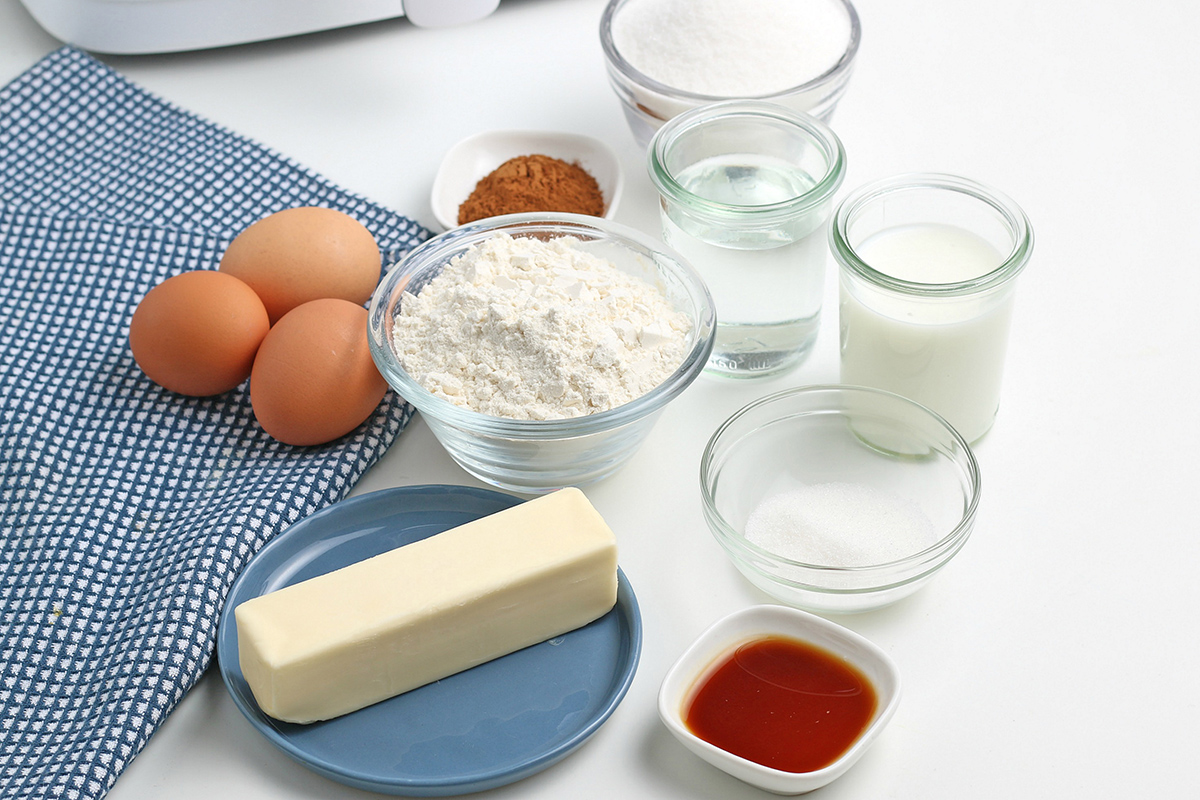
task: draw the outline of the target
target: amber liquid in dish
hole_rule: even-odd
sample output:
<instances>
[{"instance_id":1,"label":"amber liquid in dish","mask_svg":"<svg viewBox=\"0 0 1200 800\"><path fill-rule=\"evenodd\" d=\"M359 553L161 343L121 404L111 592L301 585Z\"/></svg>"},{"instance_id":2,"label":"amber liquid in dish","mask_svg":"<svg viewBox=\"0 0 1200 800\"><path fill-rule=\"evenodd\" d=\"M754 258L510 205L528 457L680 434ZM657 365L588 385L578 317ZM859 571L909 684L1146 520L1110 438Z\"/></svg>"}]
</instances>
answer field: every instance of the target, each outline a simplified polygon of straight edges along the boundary
<instances>
[{"instance_id":1,"label":"amber liquid in dish","mask_svg":"<svg viewBox=\"0 0 1200 800\"><path fill-rule=\"evenodd\" d=\"M698 737L730 753L771 768L794 773L812 772L827 767L847 752L869 726L878 706L877 693L869 681L857 668L824 649L796 639L772 636L745 643L729 654L701 679L684 714L685 725Z\"/></svg>"}]
</instances>

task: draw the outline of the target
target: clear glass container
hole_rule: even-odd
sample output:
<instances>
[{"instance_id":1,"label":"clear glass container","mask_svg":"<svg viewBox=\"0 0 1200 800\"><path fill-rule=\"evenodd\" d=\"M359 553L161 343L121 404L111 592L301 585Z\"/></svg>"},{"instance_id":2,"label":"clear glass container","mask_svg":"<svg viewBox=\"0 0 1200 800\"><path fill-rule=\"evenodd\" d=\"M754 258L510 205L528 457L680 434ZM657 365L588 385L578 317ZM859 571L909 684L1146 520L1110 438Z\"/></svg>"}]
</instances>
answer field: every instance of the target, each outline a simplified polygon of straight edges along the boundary
<instances>
[{"instance_id":1,"label":"clear glass container","mask_svg":"<svg viewBox=\"0 0 1200 800\"><path fill-rule=\"evenodd\" d=\"M1023 211L1003 193L958 176L928 173L903 175L873 183L854 192L839 205L829 232L830 248L840 268L840 357L842 382L885 389L910 398L942 415L970 442L978 441L993 425L999 403L1017 277L1027 264L1033 248L1033 232Z\"/></svg>"},{"instance_id":2,"label":"clear glass container","mask_svg":"<svg viewBox=\"0 0 1200 800\"><path fill-rule=\"evenodd\" d=\"M460 227L433 238L406 254L385 276L371 299L368 321L368 341L375 363L393 390L415 406L449 455L470 474L498 488L532 494L597 481L620 469L638 449L665 407L699 376L713 342L714 318L710 295L702 280L689 266L648 236L608 220L580 215L527 213L495 217ZM428 391L403 368L394 340L395 318L407 298L420 292L450 261L489 238L502 234L548 240L565 236L576 238L580 248L611 262L614 266L659 288L676 309L686 313L691 322L682 363L661 384L632 401L598 413L565 419L521 420L489 416L455 404Z\"/></svg>"},{"instance_id":3,"label":"clear glass container","mask_svg":"<svg viewBox=\"0 0 1200 800\"><path fill-rule=\"evenodd\" d=\"M712 436L701 458L700 479L704 516L715 538L747 580L782 603L816 612L854 613L879 608L906 597L930 581L963 548L974 526L981 490L980 470L969 445L946 421L923 406L889 392L856 386L809 386L777 392L750 403L727 419ZM845 566L798 561L760 546L746 536L747 521L758 506L770 497L802 488L832 483L852 484L915 504L930 522L937 539L931 545L893 561L859 566ZM891 536L891 528L856 530L856 538L877 539Z\"/></svg>"},{"instance_id":4,"label":"clear glass container","mask_svg":"<svg viewBox=\"0 0 1200 800\"><path fill-rule=\"evenodd\" d=\"M825 228L832 208L832 197L843 181L846 161L842 143L828 126L809 115L760 101L731 101L702 107L677 116L658 131L649 149L649 173L660 195L664 241L683 256L702 275L715 299L718 324L716 342L705 371L723 376L743 378L773 375L797 366L812 347L818 329L827 259Z\"/></svg>"},{"instance_id":5,"label":"clear glass container","mask_svg":"<svg viewBox=\"0 0 1200 800\"><path fill-rule=\"evenodd\" d=\"M638 145L645 147L659 128L670 119L693 108L733 98L696 93L669 86L648 76L632 66L620 52L613 39L612 27L614 19L631 0L610 0L601 17L600 38L609 80L620 101L628 123ZM857 12L849 0L838 0L844 7L848 20L848 36L842 56L820 75L785 90L753 97L813 115L824 122L828 122L847 87L855 62L861 38L861 26Z\"/></svg>"}]
</instances>

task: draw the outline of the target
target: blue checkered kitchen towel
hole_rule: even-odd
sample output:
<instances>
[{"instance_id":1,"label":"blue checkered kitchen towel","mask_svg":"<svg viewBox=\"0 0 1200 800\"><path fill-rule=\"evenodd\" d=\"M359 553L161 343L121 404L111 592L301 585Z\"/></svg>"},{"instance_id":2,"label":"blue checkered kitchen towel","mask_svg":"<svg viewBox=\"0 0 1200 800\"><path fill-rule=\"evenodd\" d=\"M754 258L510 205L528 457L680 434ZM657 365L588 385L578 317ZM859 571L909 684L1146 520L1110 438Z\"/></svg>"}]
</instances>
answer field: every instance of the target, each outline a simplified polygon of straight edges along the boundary
<instances>
[{"instance_id":1,"label":"blue checkered kitchen towel","mask_svg":"<svg viewBox=\"0 0 1200 800\"><path fill-rule=\"evenodd\" d=\"M100 798L210 662L221 604L236 574L258 549L287 525L343 497L406 425L412 411L390 393L378 412L351 435L324 447L294 448L273 442L254 422L245 386L221 397L198 399L171 395L147 381L133 361L127 343L129 317L145 292L172 273L215 267L226 245L244 226L274 210L303 204L340 208L364 222L392 258L428 235L412 221L340 189L298 165L145 92L83 53L66 47L50 55L0 92L0 798Z\"/></svg>"}]
</instances>

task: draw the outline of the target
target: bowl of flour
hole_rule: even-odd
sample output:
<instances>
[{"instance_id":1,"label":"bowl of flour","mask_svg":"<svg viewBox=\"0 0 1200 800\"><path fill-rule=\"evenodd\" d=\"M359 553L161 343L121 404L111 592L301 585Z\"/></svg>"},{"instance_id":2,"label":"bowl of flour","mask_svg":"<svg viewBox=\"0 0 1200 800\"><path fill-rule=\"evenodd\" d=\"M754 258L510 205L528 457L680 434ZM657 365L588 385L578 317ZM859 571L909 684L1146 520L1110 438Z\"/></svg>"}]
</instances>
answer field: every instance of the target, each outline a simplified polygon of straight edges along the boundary
<instances>
[{"instance_id":1,"label":"bowl of flour","mask_svg":"<svg viewBox=\"0 0 1200 800\"><path fill-rule=\"evenodd\" d=\"M699 375L714 343L715 319L712 299L703 281L685 261L648 236L607 220L573 214L516 214L463 226L429 240L390 269L371 300L368 338L376 364L393 389L416 407L453 459L475 477L503 489L532 493L594 482L619 469L638 448L664 407Z\"/></svg>"}]
</instances>

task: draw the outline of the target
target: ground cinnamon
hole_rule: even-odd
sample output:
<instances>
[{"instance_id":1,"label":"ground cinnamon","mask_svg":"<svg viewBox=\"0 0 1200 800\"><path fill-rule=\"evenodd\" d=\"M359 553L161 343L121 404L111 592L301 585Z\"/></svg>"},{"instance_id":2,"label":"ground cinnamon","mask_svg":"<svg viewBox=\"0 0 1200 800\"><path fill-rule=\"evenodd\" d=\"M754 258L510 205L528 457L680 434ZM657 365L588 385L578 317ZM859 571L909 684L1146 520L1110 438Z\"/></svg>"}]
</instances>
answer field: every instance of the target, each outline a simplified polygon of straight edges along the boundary
<instances>
[{"instance_id":1,"label":"ground cinnamon","mask_svg":"<svg viewBox=\"0 0 1200 800\"><path fill-rule=\"evenodd\" d=\"M479 181L472 193L459 207L458 222L462 224L484 218L503 214L527 212L563 212L602 216L605 210L603 195L594 177L579 165L545 155L536 154L511 158Z\"/></svg>"}]
</instances>

